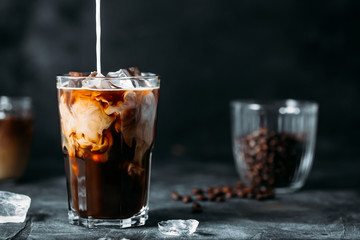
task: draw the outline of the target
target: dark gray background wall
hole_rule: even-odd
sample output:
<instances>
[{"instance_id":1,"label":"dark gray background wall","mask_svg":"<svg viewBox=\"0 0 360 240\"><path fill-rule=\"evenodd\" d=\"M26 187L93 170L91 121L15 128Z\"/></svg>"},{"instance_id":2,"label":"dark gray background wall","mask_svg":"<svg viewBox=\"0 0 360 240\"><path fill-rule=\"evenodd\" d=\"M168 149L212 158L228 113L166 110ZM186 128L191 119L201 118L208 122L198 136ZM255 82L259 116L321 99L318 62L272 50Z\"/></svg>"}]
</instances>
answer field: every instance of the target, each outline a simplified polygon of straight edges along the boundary
<instances>
[{"instance_id":1,"label":"dark gray background wall","mask_svg":"<svg viewBox=\"0 0 360 240\"><path fill-rule=\"evenodd\" d=\"M232 1L191 0L177 1L155 0L103 0L102 5L102 64L104 72L127 66L139 66L141 70L154 72L162 76L158 129L155 151L158 161L165 160L170 156L184 154L205 161L221 157L226 161L232 161L230 144L229 101L238 98L254 98L271 99L290 98L314 100L320 103L317 155L323 162L330 156L340 161L357 157L360 115L360 87L358 74L359 52L360 1L340 0L316 1L280 1L254 0ZM0 0L0 95L29 95L33 98L36 120L32 155L30 163L33 167L45 161L62 162L55 83L55 75L71 71L92 71L96 69L95 54L95 1L91 0Z\"/></svg>"}]
</instances>

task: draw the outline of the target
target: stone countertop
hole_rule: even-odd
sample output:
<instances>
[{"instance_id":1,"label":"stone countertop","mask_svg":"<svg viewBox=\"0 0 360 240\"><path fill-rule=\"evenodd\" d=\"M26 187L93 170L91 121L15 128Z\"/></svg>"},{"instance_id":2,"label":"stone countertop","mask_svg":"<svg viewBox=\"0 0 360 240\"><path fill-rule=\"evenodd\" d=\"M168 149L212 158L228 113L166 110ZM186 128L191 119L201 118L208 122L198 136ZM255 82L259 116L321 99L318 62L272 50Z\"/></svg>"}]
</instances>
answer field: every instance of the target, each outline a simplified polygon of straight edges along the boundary
<instances>
[{"instance_id":1,"label":"stone countertop","mask_svg":"<svg viewBox=\"0 0 360 240\"><path fill-rule=\"evenodd\" d=\"M128 239L297 239L360 239L360 217L359 178L357 173L360 168L360 163L354 163L354 167L344 169L339 172L340 163L327 164L322 167L317 166L312 172L305 188L296 193L276 196L273 200L260 201L236 198L228 199L224 202L201 202L204 209L203 213L191 214L191 205L172 200L169 195L175 190L181 194L189 194L192 188L234 184L237 179L233 164L212 161L208 163L179 159L171 159L166 163L154 164L152 170L149 219L144 226L125 229L89 229L78 226L70 225L67 220L67 199L65 181L65 176L60 176L32 181L24 181L16 183L0 183L0 189L29 195L32 200L31 206L26 221L18 224L0 224L0 239ZM192 236L182 237L169 237L161 234L157 228L157 223L164 220L175 219L191 219L197 219L200 223L196 232Z\"/></svg>"}]
</instances>

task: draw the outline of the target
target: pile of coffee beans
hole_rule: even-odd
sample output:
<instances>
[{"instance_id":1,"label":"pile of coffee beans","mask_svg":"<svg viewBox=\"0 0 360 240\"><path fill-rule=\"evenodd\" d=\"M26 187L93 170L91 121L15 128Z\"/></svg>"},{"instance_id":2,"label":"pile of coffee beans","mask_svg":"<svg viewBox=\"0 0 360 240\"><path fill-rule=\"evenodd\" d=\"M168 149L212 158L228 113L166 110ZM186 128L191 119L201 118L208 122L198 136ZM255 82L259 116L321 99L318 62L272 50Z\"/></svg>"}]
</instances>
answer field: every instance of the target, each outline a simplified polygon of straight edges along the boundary
<instances>
[{"instance_id":1,"label":"pile of coffee beans","mask_svg":"<svg viewBox=\"0 0 360 240\"><path fill-rule=\"evenodd\" d=\"M208 187L204 189L199 188L195 188L191 190L191 194L183 195L183 196L174 191L171 195L171 199L178 201L181 201L185 203L189 203L192 202L192 213L200 213L204 210L201 205L198 201L206 202L204 201L223 202L229 198L245 198L261 200L269 199L274 198L275 194L274 189L266 186L259 186L251 185L247 186L241 181L237 181L234 187L228 186Z\"/></svg>"},{"instance_id":2,"label":"pile of coffee beans","mask_svg":"<svg viewBox=\"0 0 360 240\"><path fill-rule=\"evenodd\" d=\"M240 148L246 164L246 169L245 173L247 181L255 186L278 187L285 187L289 186L300 163L303 152L304 145L302 136L289 133L277 133L269 131L267 128L260 128L259 130L239 139Z\"/></svg>"}]
</instances>

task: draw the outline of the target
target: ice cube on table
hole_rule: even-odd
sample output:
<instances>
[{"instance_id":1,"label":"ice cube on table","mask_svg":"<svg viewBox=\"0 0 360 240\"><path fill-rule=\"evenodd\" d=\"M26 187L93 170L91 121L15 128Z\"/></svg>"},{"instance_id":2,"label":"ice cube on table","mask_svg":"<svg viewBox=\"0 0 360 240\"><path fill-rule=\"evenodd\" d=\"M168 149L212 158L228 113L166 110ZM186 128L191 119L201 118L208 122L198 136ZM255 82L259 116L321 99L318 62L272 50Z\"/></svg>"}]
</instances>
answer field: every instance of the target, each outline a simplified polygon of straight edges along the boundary
<instances>
[{"instance_id":1,"label":"ice cube on table","mask_svg":"<svg viewBox=\"0 0 360 240\"><path fill-rule=\"evenodd\" d=\"M183 220L180 219L176 220L172 220L162 221L158 223L158 229L162 234L172 236L190 235L194 233L196 230L199 223L197 220L193 219Z\"/></svg>"},{"instance_id":2,"label":"ice cube on table","mask_svg":"<svg viewBox=\"0 0 360 240\"><path fill-rule=\"evenodd\" d=\"M27 196L22 194L18 194L5 191L0 191L0 223L17 223L24 222L26 217L27 212L30 206L31 200L31 198Z\"/></svg>"}]
</instances>

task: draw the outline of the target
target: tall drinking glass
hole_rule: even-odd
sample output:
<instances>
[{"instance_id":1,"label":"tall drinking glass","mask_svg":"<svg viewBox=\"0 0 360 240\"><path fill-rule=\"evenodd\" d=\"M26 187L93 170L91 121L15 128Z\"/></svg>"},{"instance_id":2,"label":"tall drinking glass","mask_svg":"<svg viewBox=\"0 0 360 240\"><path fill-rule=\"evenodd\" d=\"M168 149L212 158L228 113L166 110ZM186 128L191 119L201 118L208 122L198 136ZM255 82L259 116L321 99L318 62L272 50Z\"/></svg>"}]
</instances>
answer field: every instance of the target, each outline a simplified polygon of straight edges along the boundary
<instances>
[{"instance_id":1,"label":"tall drinking glass","mask_svg":"<svg viewBox=\"0 0 360 240\"><path fill-rule=\"evenodd\" d=\"M144 76L109 78L57 76L57 87L62 139L62 146L65 162L68 196L68 215L70 223L85 226L90 228L104 226L116 226L122 228L144 225L148 217L149 186L152 151L154 143L155 131L160 82L158 76L148 74Z\"/></svg>"}]
</instances>

